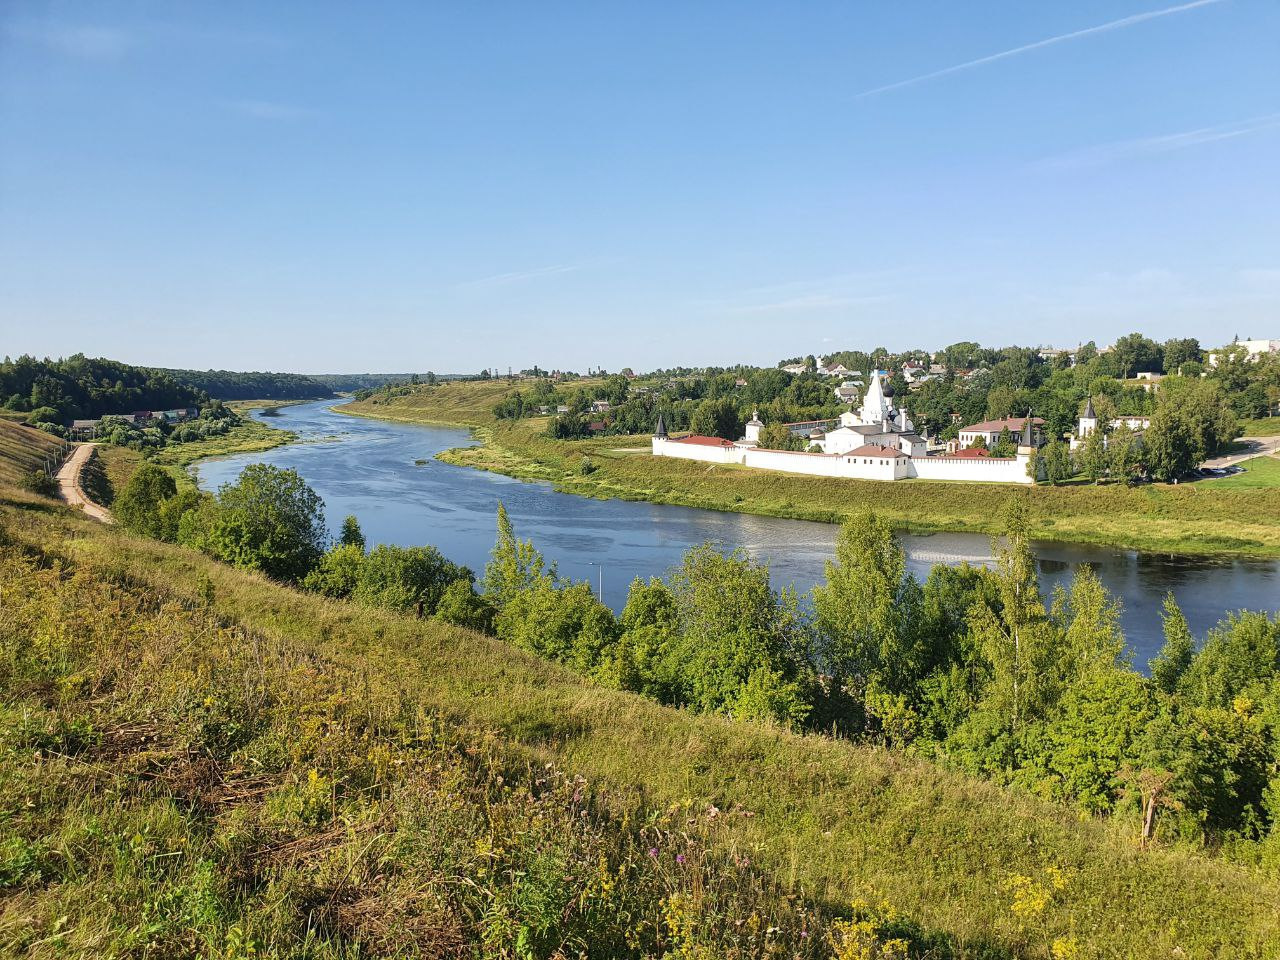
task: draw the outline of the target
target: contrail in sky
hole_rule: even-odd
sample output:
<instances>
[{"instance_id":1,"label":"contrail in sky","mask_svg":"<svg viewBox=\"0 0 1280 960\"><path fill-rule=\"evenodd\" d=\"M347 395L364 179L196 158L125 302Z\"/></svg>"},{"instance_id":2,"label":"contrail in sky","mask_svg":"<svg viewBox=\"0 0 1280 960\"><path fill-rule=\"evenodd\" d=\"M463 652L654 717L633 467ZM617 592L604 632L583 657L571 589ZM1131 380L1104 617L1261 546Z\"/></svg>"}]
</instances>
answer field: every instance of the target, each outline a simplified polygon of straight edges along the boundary
<instances>
[{"instance_id":1,"label":"contrail in sky","mask_svg":"<svg viewBox=\"0 0 1280 960\"><path fill-rule=\"evenodd\" d=\"M1220 3L1225 0L1193 0L1187 3L1159 10L1137 14L1031 43L911 78L868 90L858 94L858 99L913 85L1053 45L1087 36L1125 28L1150 20L1188 11L1197 8Z\"/></svg>"}]
</instances>

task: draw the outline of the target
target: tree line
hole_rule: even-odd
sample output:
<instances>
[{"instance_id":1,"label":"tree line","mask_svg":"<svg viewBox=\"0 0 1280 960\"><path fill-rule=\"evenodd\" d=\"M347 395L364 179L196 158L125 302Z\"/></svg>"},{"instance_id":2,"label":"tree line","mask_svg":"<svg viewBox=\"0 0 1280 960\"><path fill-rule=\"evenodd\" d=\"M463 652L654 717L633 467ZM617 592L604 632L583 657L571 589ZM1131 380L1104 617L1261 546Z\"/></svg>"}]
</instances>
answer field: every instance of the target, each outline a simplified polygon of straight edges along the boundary
<instances>
[{"instance_id":1,"label":"tree line","mask_svg":"<svg viewBox=\"0 0 1280 960\"><path fill-rule=\"evenodd\" d=\"M67 358L52 360L23 355L14 360L7 357L0 364L0 403L11 410L29 414L28 419L35 427L44 424L65 425L74 419L92 419L108 414L126 414L139 410L160 410L203 405L210 399L201 389L180 382L168 373L100 358L88 358L80 353Z\"/></svg>"},{"instance_id":2,"label":"tree line","mask_svg":"<svg viewBox=\"0 0 1280 960\"><path fill-rule=\"evenodd\" d=\"M1120 817L1132 823L1136 837L1213 847L1241 860L1280 867L1280 618L1252 612L1232 613L1209 632L1199 649L1173 597L1165 599L1163 647L1146 677L1131 664L1120 625L1120 608L1089 567L1081 567L1070 585L1045 596L1038 587L1023 505L1012 507L994 568L935 566L923 583L915 579L887 522L866 513L843 526L823 582L806 598L771 585L768 568L738 551L724 555L708 545L692 549L668 576L633 582L622 614L615 615L585 583L564 579L531 542L520 539L500 505L497 542L481 579L430 547L367 549L356 518L347 518L338 539L330 543L320 500L294 471L256 464L214 495L178 489L167 473L144 463L115 501L116 516L129 529L191 546L219 559L334 598L392 608L481 630L613 688L632 691L676 707L853 739L915 754L1071 805L1083 815Z\"/></svg>"}]
</instances>

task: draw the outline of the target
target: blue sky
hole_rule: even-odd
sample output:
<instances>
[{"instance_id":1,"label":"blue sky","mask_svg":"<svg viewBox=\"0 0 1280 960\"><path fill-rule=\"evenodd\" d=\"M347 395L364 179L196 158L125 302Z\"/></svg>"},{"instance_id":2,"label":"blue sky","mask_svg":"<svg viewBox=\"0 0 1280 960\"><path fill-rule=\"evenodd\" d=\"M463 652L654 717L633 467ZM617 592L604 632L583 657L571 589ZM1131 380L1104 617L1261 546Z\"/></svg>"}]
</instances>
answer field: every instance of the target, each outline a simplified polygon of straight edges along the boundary
<instances>
[{"instance_id":1,"label":"blue sky","mask_svg":"<svg viewBox=\"0 0 1280 960\"><path fill-rule=\"evenodd\" d=\"M837 348L940 346L962 339L1062 346L1139 330L1157 337L1280 336L1280 5L1273 0L803 3L9 3L0 3L0 354L86 352L157 365L327 371L667 365L754 362Z\"/></svg>"}]
</instances>

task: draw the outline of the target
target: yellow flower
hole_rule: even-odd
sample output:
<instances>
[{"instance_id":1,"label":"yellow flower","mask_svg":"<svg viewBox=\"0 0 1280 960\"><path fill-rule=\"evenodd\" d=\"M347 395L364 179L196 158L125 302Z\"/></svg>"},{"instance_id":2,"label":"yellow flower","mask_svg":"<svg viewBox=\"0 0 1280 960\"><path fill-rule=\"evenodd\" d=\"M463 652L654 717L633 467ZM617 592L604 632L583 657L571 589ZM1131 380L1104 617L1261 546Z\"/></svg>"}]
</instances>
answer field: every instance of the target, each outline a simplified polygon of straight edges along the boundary
<instances>
[{"instance_id":1,"label":"yellow flower","mask_svg":"<svg viewBox=\"0 0 1280 960\"><path fill-rule=\"evenodd\" d=\"M1075 960L1080 956L1080 952L1078 944L1074 938L1056 938L1051 945L1051 954L1054 960Z\"/></svg>"}]
</instances>

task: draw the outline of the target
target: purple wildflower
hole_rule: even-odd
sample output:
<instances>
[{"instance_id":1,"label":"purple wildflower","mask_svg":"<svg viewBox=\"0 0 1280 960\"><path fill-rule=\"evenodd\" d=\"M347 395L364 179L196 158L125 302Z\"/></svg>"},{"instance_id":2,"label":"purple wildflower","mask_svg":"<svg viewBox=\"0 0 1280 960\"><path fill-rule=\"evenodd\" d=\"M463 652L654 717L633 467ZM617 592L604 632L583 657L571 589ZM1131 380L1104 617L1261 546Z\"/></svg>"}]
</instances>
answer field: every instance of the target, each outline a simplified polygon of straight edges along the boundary
<instances>
[{"instance_id":1,"label":"purple wildflower","mask_svg":"<svg viewBox=\"0 0 1280 960\"><path fill-rule=\"evenodd\" d=\"M683 865L685 862L685 856L682 854L677 854L676 859L676 863Z\"/></svg>"},{"instance_id":2,"label":"purple wildflower","mask_svg":"<svg viewBox=\"0 0 1280 960\"><path fill-rule=\"evenodd\" d=\"M656 860L658 857L658 849L655 847L649 849L648 854L651 858Z\"/></svg>"}]
</instances>

